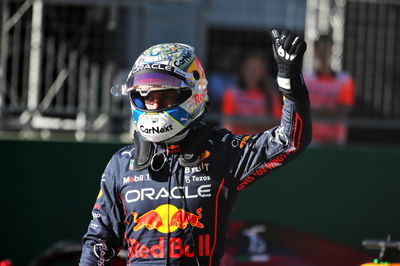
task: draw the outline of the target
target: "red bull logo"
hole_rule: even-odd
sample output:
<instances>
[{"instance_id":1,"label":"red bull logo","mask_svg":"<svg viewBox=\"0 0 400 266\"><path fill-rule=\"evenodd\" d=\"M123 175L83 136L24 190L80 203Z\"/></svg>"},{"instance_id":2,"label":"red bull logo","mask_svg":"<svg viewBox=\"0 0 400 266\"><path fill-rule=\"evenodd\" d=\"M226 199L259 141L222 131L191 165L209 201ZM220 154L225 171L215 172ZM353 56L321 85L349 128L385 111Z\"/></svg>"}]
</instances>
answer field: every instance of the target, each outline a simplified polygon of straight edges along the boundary
<instances>
[{"instance_id":1,"label":"red bull logo","mask_svg":"<svg viewBox=\"0 0 400 266\"><path fill-rule=\"evenodd\" d=\"M169 224L171 226L177 226L178 228L185 229L188 225L189 224L194 227L200 228L204 228L204 225L200 222L198 221L200 220L202 216L201 211L202 213L202 208L198 208L196 211L197 215L187 212L182 209L177 209L179 210L175 213L174 213Z\"/></svg>"},{"instance_id":2,"label":"red bull logo","mask_svg":"<svg viewBox=\"0 0 400 266\"><path fill-rule=\"evenodd\" d=\"M173 258L179 258L184 256L189 257L194 257L196 253L198 257L199 256L210 256L210 237L209 233L204 235L199 235L195 244L196 250L194 250L192 246L187 244L184 244L181 238L174 237L168 238L168 244L165 237L159 237L159 242L152 245L146 245L141 243L133 238L128 239L128 256L131 258L164 258L166 253L165 248L167 244L169 247L169 252L168 257Z\"/></svg>"},{"instance_id":3,"label":"red bull logo","mask_svg":"<svg viewBox=\"0 0 400 266\"><path fill-rule=\"evenodd\" d=\"M179 209L173 205L169 204L163 204L154 209L147 212L138 217L138 215L136 212L132 212L133 217L135 224L133 230L136 231L140 230L143 228L150 230L154 229L162 233L167 233L175 231L179 228L184 229L189 225L199 228L204 228L204 225L199 221L202 217L202 208L198 208L195 214L186 211L182 209Z\"/></svg>"}]
</instances>

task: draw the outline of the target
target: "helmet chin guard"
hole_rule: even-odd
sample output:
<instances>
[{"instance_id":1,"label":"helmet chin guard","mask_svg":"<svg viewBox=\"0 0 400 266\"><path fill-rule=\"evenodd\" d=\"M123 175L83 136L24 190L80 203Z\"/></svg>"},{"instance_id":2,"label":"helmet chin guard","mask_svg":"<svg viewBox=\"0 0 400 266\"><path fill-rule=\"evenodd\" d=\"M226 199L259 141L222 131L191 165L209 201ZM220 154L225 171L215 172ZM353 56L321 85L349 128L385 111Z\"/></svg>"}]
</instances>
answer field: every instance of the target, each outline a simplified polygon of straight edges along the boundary
<instances>
[{"instance_id":1,"label":"helmet chin guard","mask_svg":"<svg viewBox=\"0 0 400 266\"><path fill-rule=\"evenodd\" d=\"M153 113L149 112L144 112L140 115L140 111L136 113L139 113L136 124L138 132L146 139L151 142L163 142L168 140L175 136L183 130L185 129L187 122L189 118L181 117L182 124L172 116L179 117L179 114L176 114L178 109L174 108L167 111ZM181 114L184 116L189 114L182 110Z\"/></svg>"},{"instance_id":2,"label":"helmet chin guard","mask_svg":"<svg viewBox=\"0 0 400 266\"><path fill-rule=\"evenodd\" d=\"M201 118L205 110L208 101L207 88L207 82L204 71L200 62L194 53L193 47L184 44L176 43L154 45L142 53L136 61L129 75L125 87L126 91L125 95L129 93L133 119L136 125L138 133L147 140L154 143L165 142L172 139L182 133L194 121ZM143 97L145 96L144 91L148 93L152 91L168 90L173 89L179 90L184 97L180 98L180 101L170 107L155 111L146 109Z\"/></svg>"}]
</instances>

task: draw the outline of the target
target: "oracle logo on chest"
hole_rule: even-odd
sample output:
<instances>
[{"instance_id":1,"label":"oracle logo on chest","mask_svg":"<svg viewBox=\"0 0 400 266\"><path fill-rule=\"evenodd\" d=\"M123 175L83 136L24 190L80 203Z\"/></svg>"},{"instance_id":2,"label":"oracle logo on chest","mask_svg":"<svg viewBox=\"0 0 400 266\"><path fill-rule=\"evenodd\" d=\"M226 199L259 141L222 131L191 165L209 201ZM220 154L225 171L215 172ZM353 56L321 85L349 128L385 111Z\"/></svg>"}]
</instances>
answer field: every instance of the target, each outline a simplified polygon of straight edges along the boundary
<instances>
[{"instance_id":1,"label":"oracle logo on chest","mask_svg":"<svg viewBox=\"0 0 400 266\"><path fill-rule=\"evenodd\" d=\"M124 196L126 202L129 203L146 200L157 200L163 198L170 198L179 199L184 198L188 199L193 198L206 198L211 197L211 184L205 184L200 186L195 189L189 189L189 187L177 186L172 187L169 191L166 187L162 187L158 190L154 188L147 188L135 189L127 191Z\"/></svg>"}]
</instances>

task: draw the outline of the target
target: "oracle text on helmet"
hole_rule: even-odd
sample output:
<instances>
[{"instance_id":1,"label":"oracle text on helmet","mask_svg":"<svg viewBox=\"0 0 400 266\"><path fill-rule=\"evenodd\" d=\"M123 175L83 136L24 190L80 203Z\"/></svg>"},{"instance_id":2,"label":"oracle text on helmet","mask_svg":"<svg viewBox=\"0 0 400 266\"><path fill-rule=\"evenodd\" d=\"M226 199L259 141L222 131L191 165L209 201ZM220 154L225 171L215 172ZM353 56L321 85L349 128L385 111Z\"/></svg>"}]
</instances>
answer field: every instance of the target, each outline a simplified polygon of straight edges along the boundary
<instances>
[{"instance_id":1,"label":"oracle text on helmet","mask_svg":"<svg viewBox=\"0 0 400 266\"><path fill-rule=\"evenodd\" d=\"M132 70L132 74L133 74L139 71L147 69L160 70L171 72L173 72L174 67L167 65L155 63L153 64L142 64L133 68Z\"/></svg>"}]
</instances>

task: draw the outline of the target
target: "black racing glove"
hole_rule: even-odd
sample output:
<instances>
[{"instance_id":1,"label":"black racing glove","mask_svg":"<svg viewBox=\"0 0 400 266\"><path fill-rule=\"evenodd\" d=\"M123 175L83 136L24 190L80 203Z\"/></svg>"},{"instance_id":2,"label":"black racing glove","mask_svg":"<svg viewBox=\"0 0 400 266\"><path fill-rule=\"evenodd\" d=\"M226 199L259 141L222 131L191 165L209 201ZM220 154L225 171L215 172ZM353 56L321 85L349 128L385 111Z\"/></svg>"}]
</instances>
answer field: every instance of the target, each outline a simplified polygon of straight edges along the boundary
<instances>
[{"instance_id":1,"label":"black racing glove","mask_svg":"<svg viewBox=\"0 0 400 266\"><path fill-rule=\"evenodd\" d=\"M289 31L284 31L280 34L276 29L272 29L271 32L273 40L273 48L274 56L278 66L278 73L277 80L279 89L284 96L292 100L303 98L309 96L301 74L301 65L303 56L307 46L303 39Z\"/></svg>"}]
</instances>

